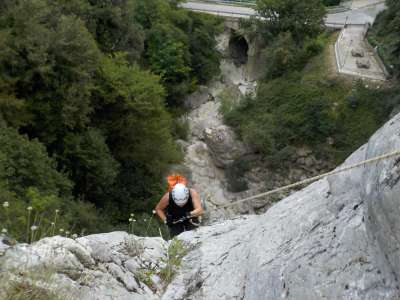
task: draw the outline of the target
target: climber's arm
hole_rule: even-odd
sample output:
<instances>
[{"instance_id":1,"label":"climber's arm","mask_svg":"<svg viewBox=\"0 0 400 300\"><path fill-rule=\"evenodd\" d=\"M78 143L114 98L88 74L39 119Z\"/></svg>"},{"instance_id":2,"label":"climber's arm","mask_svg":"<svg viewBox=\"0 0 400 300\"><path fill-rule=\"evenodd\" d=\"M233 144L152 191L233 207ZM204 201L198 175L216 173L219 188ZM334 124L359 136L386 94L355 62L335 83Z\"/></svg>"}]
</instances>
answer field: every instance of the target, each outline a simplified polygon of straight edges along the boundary
<instances>
[{"instance_id":1,"label":"climber's arm","mask_svg":"<svg viewBox=\"0 0 400 300\"><path fill-rule=\"evenodd\" d=\"M190 189L190 193L191 193L194 210L190 212L190 215L194 217L196 217L201 216L204 212L204 211L201 205L201 202L199 194L193 189Z\"/></svg>"},{"instance_id":2,"label":"climber's arm","mask_svg":"<svg viewBox=\"0 0 400 300\"><path fill-rule=\"evenodd\" d=\"M169 193L167 192L161 199L157 205L155 209L156 213L161 220L161 221L165 223L166 219L166 217L165 212L164 212L168 205L169 201Z\"/></svg>"}]
</instances>

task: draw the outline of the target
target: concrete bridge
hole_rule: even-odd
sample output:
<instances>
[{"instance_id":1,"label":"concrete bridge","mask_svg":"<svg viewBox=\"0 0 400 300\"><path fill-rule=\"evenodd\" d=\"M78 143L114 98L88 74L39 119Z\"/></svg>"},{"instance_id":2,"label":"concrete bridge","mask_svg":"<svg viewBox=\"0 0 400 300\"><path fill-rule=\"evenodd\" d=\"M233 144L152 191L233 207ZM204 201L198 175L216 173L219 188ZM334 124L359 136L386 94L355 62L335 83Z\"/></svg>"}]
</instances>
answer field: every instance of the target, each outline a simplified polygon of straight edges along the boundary
<instances>
[{"instance_id":1,"label":"concrete bridge","mask_svg":"<svg viewBox=\"0 0 400 300\"><path fill-rule=\"evenodd\" d=\"M339 28L343 28L345 24L354 25L363 25L367 23L372 24L375 19L377 14L385 8L384 0L354 0L346 2L347 10L337 12L328 10L328 14L325 19L325 25L328 27ZM254 7L250 6L233 5L225 1L209 1L190 0L182 4L182 7L195 11L218 15L225 17L230 17L239 19L241 18L260 17Z\"/></svg>"},{"instance_id":2,"label":"concrete bridge","mask_svg":"<svg viewBox=\"0 0 400 300\"><path fill-rule=\"evenodd\" d=\"M335 46L336 60L339 73L376 80L385 80L387 73L382 63L377 55L373 52L365 39L365 34L359 34L364 31L364 27L373 24L378 13L385 9L385 4L383 0L354 0L345 2L344 3L347 8L345 11L330 11L325 18L325 26L329 28L334 28L341 29L342 31ZM229 41L229 48L233 54L243 56L248 54L249 58L253 56L253 61L257 60L257 52L259 41L247 37L245 33L241 33L239 27L239 20L242 18L248 18L253 17L260 18L254 6L248 5L249 6L232 5L227 1L209 0L207 1L191 0L181 4L185 8L194 11L218 15L226 18L226 26L231 32L231 37ZM370 64L369 70L364 68L360 69L356 66L357 59L353 59L351 53L354 47L362 50Z\"/></svg>"}]
</instances>

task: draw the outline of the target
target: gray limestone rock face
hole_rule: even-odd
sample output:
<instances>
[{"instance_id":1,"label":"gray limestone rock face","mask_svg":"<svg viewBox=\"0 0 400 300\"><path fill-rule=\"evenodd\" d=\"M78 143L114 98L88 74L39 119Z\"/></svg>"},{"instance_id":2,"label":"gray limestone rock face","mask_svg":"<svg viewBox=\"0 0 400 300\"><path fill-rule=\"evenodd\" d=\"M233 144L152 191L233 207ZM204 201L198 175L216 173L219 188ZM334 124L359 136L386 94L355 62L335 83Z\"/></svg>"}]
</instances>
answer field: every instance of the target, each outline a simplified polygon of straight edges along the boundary
<instances>
[{"instance_id":1,"label":"gray limestone rock face","mask_svg":"<svg viewBox=\"0 0 400 300\"><path fill-rule=\"evenodd\" d=\"M323 299L400 299L400 157L393 157L320 180L295 193L273 206L263 215L242 217L201 228L197 231L184 233L178 237L195 248L185 257L181 271L163 295L162 300L241 299L255 300L274 299L318 300ZM346 160L343 166L349 165L400 149L400 113L378 131L368 142Z\"/></svg>"},{"instance_id":2,"label":"gray limestone rock face","mask_svg":"<svg viewBox=\"0 0 400 300\"><path fill-rule=\"evenodd\" d=\"M161 292L160 287L147 286L138 275L140 271L150 269L157 270L165 259L165 255L168 243L160 238L142 238L122 232L111 232L111 233L91 235L74 240L58 236L43 239L31 245L19 244L5 249L4 255L0 257L0 275L6 276L5 280L2 276L3 285L7 278L22 282L26 280L32 281L36 273L49 273L45 279L46 283L46 289L50 290L66 299L98 300L119 299L133 299L138 300L159 299ZM2 294L0 289L0 299L3 299ZM139 253L136 249L141 249ZM25 274L30 274L28 278Z\"/></svg>"}]
</instances>

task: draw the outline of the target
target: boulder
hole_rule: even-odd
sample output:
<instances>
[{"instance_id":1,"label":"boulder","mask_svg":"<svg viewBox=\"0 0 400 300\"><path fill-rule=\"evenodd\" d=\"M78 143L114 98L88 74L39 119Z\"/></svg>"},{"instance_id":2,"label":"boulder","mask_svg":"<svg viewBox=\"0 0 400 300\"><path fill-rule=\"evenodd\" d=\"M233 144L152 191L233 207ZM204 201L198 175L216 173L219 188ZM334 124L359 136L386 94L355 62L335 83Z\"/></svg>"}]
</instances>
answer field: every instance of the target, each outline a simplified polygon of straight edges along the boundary
<instances>
[{"instance_id":1,"label":"boulder","mask_svg":"<svg viewBox=\"0 0 400 300\"><path fill-rule=\"evenodd\" d=\"M199 108L202 105L209 101L213 101L215 99L214 98L210 92L209 88L206 86L199 86L197 90L193 93L191 94L185 99L184 104L186 108L191 110Z\"/></svg>"},{"instance_id":2,"label":"boulder","mask_svg":"<svg viewBox=\"0 0 400 300\"><path fill-rule=\"evenodd\" d=\"M364 50L361 48L354 48L356 49L352 49L351 52L352 56L355 57L364 57L365 55Z\"/></svg>"},{"instance_id":3,"label":"boulder","mask_svg":"<svg viewBox=\"0 0 400 300\"><path fill-rule=\"evenodd\" d=\"M4 255L0 257L1 269L13 279L22 282L26 280L33 282L34 273L49 273L46 278L46 288L63 296L67 293L73 299L91 300L98 299L132 299L136 300L159 299L161 290L152 290L138 278L137 273L140 269L150 268L155 269L162 265L165 258L168 243L160 238L142 238L123 232L111 232L111 233L91 235L74 240L58 236L43 239L31 245L19 244L8 248ZM134 255L131 248L135 243L139 243L143 251Z\"/></svg>"},{"instance_id":4,"label":"boulder","mask_svg":"<svg viewBox=\"0 0 400 300\"><path fill-rule=\"evenodd\" d=\"M356 62L357 67L361 69L369 69L371 65L370 61L367 59L357 59Z\"/></svg>"}]
</instances>

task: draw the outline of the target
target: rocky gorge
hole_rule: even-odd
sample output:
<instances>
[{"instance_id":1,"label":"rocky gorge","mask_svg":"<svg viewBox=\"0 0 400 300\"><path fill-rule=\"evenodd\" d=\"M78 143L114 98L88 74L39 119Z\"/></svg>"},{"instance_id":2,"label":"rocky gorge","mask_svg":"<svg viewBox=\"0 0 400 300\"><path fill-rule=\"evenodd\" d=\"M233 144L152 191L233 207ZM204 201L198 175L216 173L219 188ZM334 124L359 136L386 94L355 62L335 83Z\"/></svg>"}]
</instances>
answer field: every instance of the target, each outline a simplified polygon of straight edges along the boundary
<instances>
[{"instance_id":1,"label":"rocky gorge","mask_svg":"<svg viewBox=\"0 0 400 300\"><path fill-rule=\"evenodd\" d=\"M218 49L222 56L220 68L221 74L209 86L202 86L185 100L189 113L183 118L189 125L189 133L187 141L179 140L178 142L185 154L184 164L178 169L186 175L195 189L199 191L207 206L211 208L215 208L267 189L271 189L298 181L318 174L333 168L332 162L317 158L312 149L306 146L297 148L289 164L281 168L268 166L249 146L240 141L233 130L224 124L221 106L226 105L238 105L242 97L254 97L257 86L257 81L262 75L263 56L259 51L259 41L255 38L244 38L245 34L237 27L227 24L225 30L218 38ZM245 213L257 211L266 211L274 201L281 199L291 193L286 192L278 195L269 201L255 201L250 205L237 205L231 209L224 211L224 217L233 216L239 213ZM235 170L235 166L243 162L249 165L245 170ZM209 217L213 220L220 218L221 213L214 213ZM248 40L248 45L243 45Z\"/></svg>"},{"instance_id":2,"label":"rocky gorge","mask_svg":"<svg viewBox=\"0 0 400 300\"><path fill-rule=\"evenodd\" d=\"M36 176L45 185L58 175L47 168L26 168L27 163L39 160L9 141L22 139L17 129L3 129L7 134L0 144L7 146L0 156L2 162L9 157L21 164L5 164L0 190L3 201L0 232L0 300L28 299L33 300L115 300L123 299L185 300L244 299L248 300L291 299L298 300L341 299L400 300L400 112L393 108L399 90L367 98L377 90L369 89L358 98L351 97L343 98L350 123L342 129L338 126L322 134L316 145L310 136L316 134L315 127L307 127L307 134L287 145L288 151L274 163L273 150L256 147L257 140L283 140L283 131L278 126L274 136L264 134L275 125L264 118L256 117L258 112L279 116L271 107L278 107L279 103L259 96L263 86L263 57L258 39L241 29L239 21L227 19L224 24L225 30L218 38L218 50L222 57L219 67L221 72L209 77L209 85L200 87L183 101L188 113L172 125L171 132L182 151L177 151L171 135L167 137L179 163L179 154L184 154L184 161L168 170L181 172L188 177L191 186L200 192L206 211L202 226L169 240L164 237L165 227L152 216L139 214L137 199L105 189L98 191L101 197L106 191L116 197L97 215L82 205L68 211L76 202L49 196L24 187ZM332 170L336 166L329 160L333 155L322 153L331 146L343 157L365 142L337 168L338 172L311 180L297 188L267 196L264 192ZM286 114L291 118L298 112L308 112L302 105L314 96L298 97L298 87L313 90L313 81L304 87L305 80L298 80L278 90L280 103L289 104L295 97L300 105ZM344 132L354 131L348 136L350 141L360 133L359 141L348 152L334 146L341 140L340 129ZM318 77L317 101L335 83ZM125 222L130 211L129 224L107 226L107 218L117 212ZM143 150L150 161L159 157L148 150L158 148L154 138ZM29 175L14 183L6 175L14 171ZM94 226L92 230L74 228L79 219ZM92 161L92 156L101 152L95 144L94 151L87 156L88 163L76 167L79 171ZM109 171L113 164L105 164L103 169L95 169L93 174L100 175ZM18 12L36 12L28 6L23 11L13 10L11 15L29 16ZM226 112L230 109L238 114L240 122L233 121ZM241 104L254 106L251 111L231 109ZM105 108L104 119L121 117ZM147 123L161 125L159 113ZM37 8L49 16L54 13L44 5ZM292 131L298 131L305 119L299 118ZM339 102L333 102L330 113L339 112ZM48 216L40 216L37 209L43 204ZM130 201L133 211L123 206L110 207ZM199 52L192 50L194 61L201 61ZM327 62L322 62L319 74L326 73ZM152 14L155 3L143 2ZM273 90L278 84L274 80L264 90ZM121 183L121 191L137 185ZM100 75L107 75L117 64L113 64ZM244 120L259 121L248 128ZM174 18L190 20L183 15L173 13ZM50 158L43 145L42 159ZM150 181L143 181L142 187L151 188ZM18 187L21 198L12 199ZM145 127L134 121L132 129ZM95 181L101 184L114 174ZM146 211L151 211L153 202L147 202ZM20 140L21 145L31 145L29 140ZM157 84L152 84L143 90L151 91ZM45 20L37 17L36 28ZM122 89L126 84L117 84L115 91ZM294 94L285 94L292 84ZM102 140L103 134L97 134L93 140ZM24 39L18 37L15 44L24 43ZM276 123L281 124L284 119L277 117ZM127 75L133 71L128 68L123 74ZM31 39L39 41L40 33ZM123 143L120 148L132 150ZM193 88L198 81L193 75ZM100 3L95 12L102 12ZM60 31L62 37L71 36ZM258 194L257 200L248 198ZM261 135L248 136L259 131ZM202 47L201 42L192 48ZM320 119L327 120L328 113ZM145 73L138 72L138 79ZM160 193L164 191L160 181ZM168 28L168 21L162 27Z\"/></svg>"},{"instance_id":3,"label":"rocky gorge","mask_svg":"<svg viewBox=\"0 0 400 300\"><path fill-rule=\"evenodd\" d=\"M266 168L264 164L255 164L242 175L248 187L238 192L229 190L229 176L236 176L230 167L240 159L258 160L250 147L238 139L233 130L224 124L220 107L226 99L235 102L256 90L256 74L251 66L251 57L238 63L229 51L230 33L226 32L219 37L219 48L223 56L220 77L210 85L201 87L185 101L190 112L186 117L189 127L189 139L178 141L185 154L184 165L178 167L184 170L205 201L209 214L207 224L194 231L183 233L176 240L166 241L161 237L139 237L122 231L91 235L73 239L59 236L42 239L30 245L20 244L5 236L0 236L0 299L8 299L8 289L24 289L37 290L56 299L81 299L85 300L132 299L194 300L201 299L301 299L385 299L400 299L400 241L400 196L400 157L395 157L322 179L301 190L277 195L278 199L285 198L276 203L274 198L261 199L222 210L219 206L234 202L244 197L322 173L332 167L329 163L317 159L311 149L302 146L297 149L290 169L275 170ZM339 168L400 149L400 114L396 114L364 145L351 155Z\"/></svg>"},{"instance_id":4,"label":"rocky gorge","mask_svg":"<svg viewBox=\"0 0 400 300\"><path fill-rule=\"evenodd\" d=\"M180 235L179 239L186 250L171 282L161 282L160 273L167 263L172 242L167 242L160 238L142 238L118 232L88 236L74 240L58 236L41 240L31 245L21 244L10 246L6 238L2 237L0 264L4 283L4 276L8 276L18 283L25 280L32 284L27 271L52 270L48 278L34 281L38 285L60 295L61 299L251 299L400 299L399 229L400 225L400 157L394 157L322 179L295 193L274 205L265 214L243 216L220 222ZM400 113L379 130L369 141L346 160L344 166L400 149ZM143 277L143 270L152 270L147 275Z\"/></svg>"}]
</instances>

